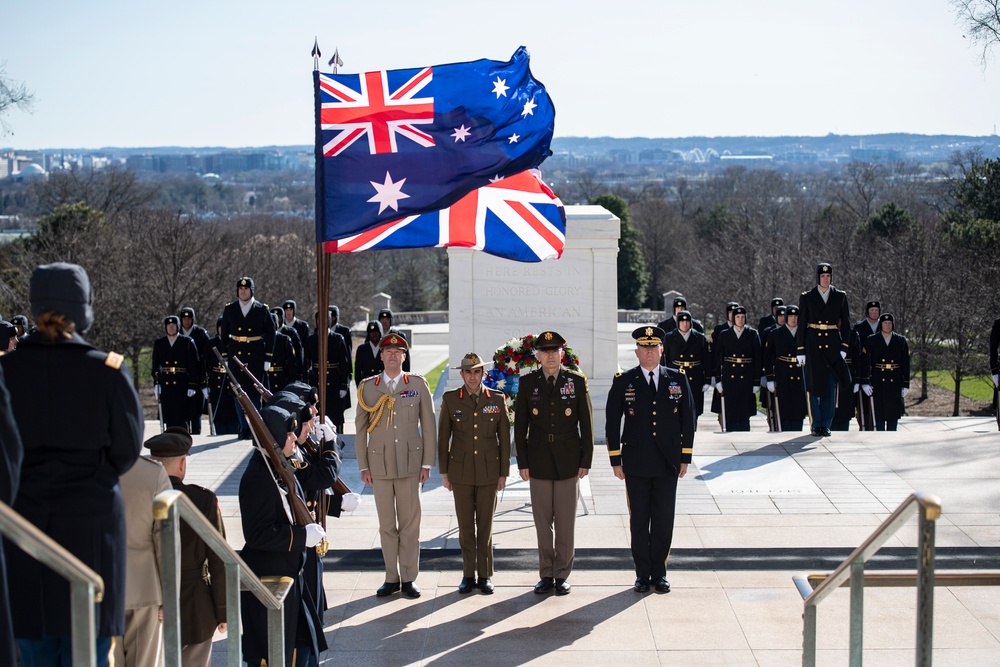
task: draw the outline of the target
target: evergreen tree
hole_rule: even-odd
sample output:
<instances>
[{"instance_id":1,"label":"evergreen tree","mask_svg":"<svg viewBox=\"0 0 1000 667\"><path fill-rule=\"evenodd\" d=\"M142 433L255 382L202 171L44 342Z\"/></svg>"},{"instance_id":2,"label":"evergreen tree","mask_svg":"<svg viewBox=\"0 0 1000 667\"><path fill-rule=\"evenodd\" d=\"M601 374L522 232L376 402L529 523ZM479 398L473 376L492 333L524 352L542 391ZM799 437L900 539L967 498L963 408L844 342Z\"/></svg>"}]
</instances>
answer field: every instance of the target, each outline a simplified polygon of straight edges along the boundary
<instances>
[{"instance_id":1,"label":"evergreen tree","mask_svg":"<svg viewBox=\"0 0 1000 667\"><path fill-rule=\"evenodd\" d=\"M642 307L646 297L646 292L649 276L639 241L639 234L631 221L627 203L620 197L613 195L602 195L590 200L591 205L601 205L621 220L618 257L617 258L618 289L618 304L620 308L633 309Z\"/></svg>"}]
</instances>

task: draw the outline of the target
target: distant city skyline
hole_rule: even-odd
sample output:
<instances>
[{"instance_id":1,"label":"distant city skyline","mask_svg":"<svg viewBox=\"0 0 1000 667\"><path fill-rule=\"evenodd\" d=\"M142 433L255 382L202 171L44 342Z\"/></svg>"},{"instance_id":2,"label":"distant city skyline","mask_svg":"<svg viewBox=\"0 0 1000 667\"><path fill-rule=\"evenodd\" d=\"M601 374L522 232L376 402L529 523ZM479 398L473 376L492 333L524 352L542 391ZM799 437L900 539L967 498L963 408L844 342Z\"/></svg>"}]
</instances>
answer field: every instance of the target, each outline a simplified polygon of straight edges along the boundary
<instances>
[{"instance_id":1,"label":"distant city skyline","mask_svg":"<svg viewBox=\"0 0 1000 667\"><path fill-rule=\"evenodd\" d=\"M556 137L812 136L893 133L990 135L1000 123L1000 62L981 67L978 51L965 39L947 0L844 0L833 5L787 0L684 2L680 0L620 0L612 4L590 0L511 0L505 3L441 0L419 10L403 0L384 0L373 17L370 4L305 1L281 4L255 0L233 3L176 2L167 6L111 0L84 3L56 0L45 3L14 3L3 10L5 30L0 53L8 78L26 83L36 96L33 115L12 109L5 117L14 134L0 137L0 146L17 149L179 146L229 147L310 144L313 130L310 47L316 35L323 51L322 70L338 46L347 72L431 65L481 58L505 60L523 43L532 52L532 73L546 85L556 105Z\"/></svg>"}]
</instances>

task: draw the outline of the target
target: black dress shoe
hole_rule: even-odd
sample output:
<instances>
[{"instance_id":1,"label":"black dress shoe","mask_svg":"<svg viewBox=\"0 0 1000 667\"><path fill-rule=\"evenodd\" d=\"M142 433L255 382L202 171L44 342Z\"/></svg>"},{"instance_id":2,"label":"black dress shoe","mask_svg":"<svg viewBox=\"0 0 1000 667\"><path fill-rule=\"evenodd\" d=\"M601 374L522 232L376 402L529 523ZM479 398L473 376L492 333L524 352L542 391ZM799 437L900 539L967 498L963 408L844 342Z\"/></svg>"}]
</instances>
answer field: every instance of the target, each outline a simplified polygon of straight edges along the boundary
<instances>
[{"instance_id":1,"label":"black dress shoe","mask_svg":"<svg viewBox=\"0 0 1000 667\"><path fill-rule=\"evenodd\" d=\"M386 597L400 591L400 582L386 582L376 590L376 595L379 597Z\"/></svg>"},{"instance_id":2,"label":"black dress shoe","mask_svg":"<svg viewBox=\"0 0 1000 667\"><path fill-rule=\"evenodd\" d=\"M494 590L494 586L489 578L485 578L479 577L477 584L479 589L481 593L486 595L493 594Z\"/></svg>"},{"instance_id":3,"label":"black dress shoe","mask_svg":"<svg viewBox=\"0 0 1000 667\"><path fill-rule=\"evenodd\" d=\"M671 589L669 581L665 577L661 577L655 584L655 590L660 593L669 593Z\"/></svg>"},{"instance_id":4,"label":"black dress shoe","mask_svg":"<svg viewBox=\"0 0 1000 667\"><path fill-rule=\"evenodd\" d=\"M554 579L550 577L542 577L539 582L535 586L533 591L537 594L542 594L550 592L554 587Z\"/></svg>"},{"instance_id":5,"label":"black dress shoe","mask_svg":"<svg viewBox=\"0 0 1000 667\"><path fill-rule=\"evenodd\" d=\"M403 594L407 597L412 599L419 598L421 594L419 587L413 582L403 582L401 588Z\"/></svg>"},{"instance_id":6,"label":"black dress shoe","mask_svg":"<svg viewBox=\"0 0 1000 667\"><path fill-rule=\"evenodd\" d=\"M822 435L825 437L829 437L833 434L829 428L823 428L822 431Z\"/></svg>"},{"instance_id":7,"label":"black dress shoe","mask_svg":"<svg viewBox=\"0 0 1000 667\"><path fill-rule=\"evenodd\" d=\"M815 437L823 437L823 433L822 429L812 429L811 431L811 435Z\"/></svg>"},{"instance_id":8,"label":"black dress shoe","mask_svg":"<svg viewBox=\"0 0 1000 667\"><path fill-rule=\"evenodd\" d=\"M458 587L458 592L461 594L466 594L471 593L475 585L475 579L472 577L464 577Z\"/></svg>"},{"instance_id":9,"label":"black dress shoe","mask_svg":"<svg viewBox=\"0 0 1000 667\"><path fill-rule=\"evenodd\" d=\"M555 581L555 591L556 595L566 595L570 593L571 586L566 580L558 577Z\"/></svg>"},{"instance_id":10,"label":"black dress shoe","mask_svg":"<svg viewBox=\"0 0 1000 667\"><path fill-rule=\"evenodd\" d=\"M640 577L635 580L634 588L635 592L641 593L650 592L650 585L649 580L645 578Z\"/></svg>"}]
</instances>

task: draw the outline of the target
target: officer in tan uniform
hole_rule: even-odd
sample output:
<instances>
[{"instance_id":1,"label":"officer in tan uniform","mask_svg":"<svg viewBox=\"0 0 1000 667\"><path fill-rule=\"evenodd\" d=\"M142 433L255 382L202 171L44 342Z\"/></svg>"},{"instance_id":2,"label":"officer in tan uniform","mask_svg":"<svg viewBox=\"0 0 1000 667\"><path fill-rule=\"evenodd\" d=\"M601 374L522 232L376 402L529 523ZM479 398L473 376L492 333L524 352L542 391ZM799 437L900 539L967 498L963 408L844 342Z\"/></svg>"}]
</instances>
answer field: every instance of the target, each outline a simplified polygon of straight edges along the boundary
<instances>
[{"instance_id":1,"label":"officer in tan uniform","mask_svg":"<svg viewBox=\"0 0 1000 667\"><path fill-rule=\"evenodd\" d=\"M570 593L568 578L573 566L574 552L574 534L579 481L588 474L592 461L594 444L592 407L586 377L562 366L564 338L556 332L546 331L538 335L535 349L541 368L521 376L515 408L515 443L521 479L528 481L538 544L540 580L535 587L535 593L542 594L555 590L557 596Z\"/></svg>"},{"instance_id":2,"label":"officer in tan uniform","mask_svg":"<svg viewBox=\"0 0 1000 667\"><path fill-rule=\"evenodd\" d=\"M443 394L438 431L438 458L443 486L454 494L463 562L463 579L458 589L463 595L478 587L482 594L492 594L493 557L492 526L498 492L504 488L510 465L510 423L504 394L482 386L484 361L475 353L469 352L455 369L460 370L464 385Z\"/></svg>"},{"instance_id":3,"label":"officer in tan uniform","mask_svg":"<svg viewBox=\"0 0 1000 667\"><path fill-rule=\"evenodd\" d=\"M380 350L385 370L380 374L362 381L358 388L355 448L362 481L372 486L380 528L380 538L386 572L385 582L377 591L377 596L384 597L401 590L406 597L417 598L421 592L414 582L419 570L420 485L428 479L434 460L436 442L433 397L423 376L402 372L408 348L405 338L392 332L381 339Z\"/></svg>"}]
</instances>

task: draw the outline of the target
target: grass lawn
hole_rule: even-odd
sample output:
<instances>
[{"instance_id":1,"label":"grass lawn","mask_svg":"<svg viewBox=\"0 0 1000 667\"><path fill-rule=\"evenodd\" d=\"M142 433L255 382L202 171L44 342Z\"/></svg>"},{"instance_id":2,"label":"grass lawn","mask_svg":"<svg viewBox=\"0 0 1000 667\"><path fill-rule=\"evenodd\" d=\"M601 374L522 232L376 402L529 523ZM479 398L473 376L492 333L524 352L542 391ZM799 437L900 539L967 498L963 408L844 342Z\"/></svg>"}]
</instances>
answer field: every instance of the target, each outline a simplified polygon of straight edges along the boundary
<instances>
[{"instance_id":1,"label":"grass lawn","mask_svg":"<svg viewBox=\"0 0 1000 667\"><path fill-rule=\"evenodd\" d=\"M974 401L993 401L993 387L992 378L988 375L978 375L976 376L966 376L963 380L961 386L961 395ZM928 382L954 392L954 380L948 371L928 371Z\"/></svg>"},{"instance_id":2,"label":"grass lawn","mask_svg":"<svg viewBox=\"0 0 1000 667\"><path fill-rule=\"evenodd\" d=\"M446 359L429 372L426 377L432 396L436 390L436 387L442 375L443 371L447 368L448 362Z\"/></svg>"}]
</instances>

